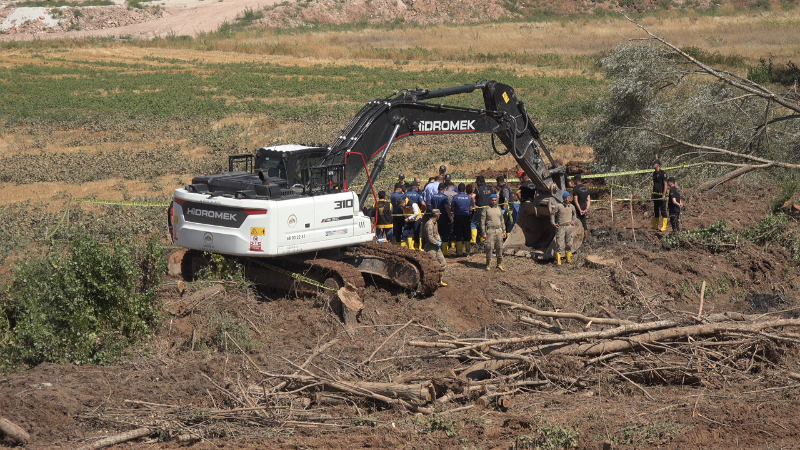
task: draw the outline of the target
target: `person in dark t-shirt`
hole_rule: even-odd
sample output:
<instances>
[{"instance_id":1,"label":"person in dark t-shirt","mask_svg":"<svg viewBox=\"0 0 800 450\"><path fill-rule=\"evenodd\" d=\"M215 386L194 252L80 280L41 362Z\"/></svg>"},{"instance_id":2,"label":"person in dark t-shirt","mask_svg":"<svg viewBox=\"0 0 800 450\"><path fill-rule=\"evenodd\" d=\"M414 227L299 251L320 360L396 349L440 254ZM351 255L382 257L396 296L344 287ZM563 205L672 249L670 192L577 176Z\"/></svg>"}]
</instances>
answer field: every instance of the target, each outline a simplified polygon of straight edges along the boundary
<instances>
[{"instance_id":1,"label":"person in dark t-shirt","mask_svg":"<svg viewBox=\"0 0 800 450\"><path fill-rule=\"evenodd\" d=\"M575 206L577 216L584 228L584 233L583 242L586 242L588 238L588 230L587 221L586 221L591 203L590 189L582 183L582 178L580 174L573 176L573 182L574 186L573 191L573 202Z\"/></svg>"},{"instance_id":2,"label":"person in dark t-shirt","mask_svg":"<svg viewBox=\"0 0 800 450\"><path fill-rule=\"evenodd\" d=\"M666 183L667 177L665 172L661 168L661 163L659 159L654 159L651 164L654 170L652 175L653 183L653 189L651 195L654 206L654 216L652 222L652 228L661 231L666 231L667 223L666 199L667 193L667 188ZM659 219L661 222L659 225Z\"/></svg>"},{"instance_id":3,"label":"person in dark t-shirt","mask_svg":"<svg viewBox=\"0 0 800 450\"><path fill-rule=\"evenodd\" d=\"M680 231L680 215L683 204L680 191L676 185L675 179L673 177L669 177L667 181L667 185L669 189L668 199L669 207L669 219L673 231Z\"/></svg>"}]
</instances>

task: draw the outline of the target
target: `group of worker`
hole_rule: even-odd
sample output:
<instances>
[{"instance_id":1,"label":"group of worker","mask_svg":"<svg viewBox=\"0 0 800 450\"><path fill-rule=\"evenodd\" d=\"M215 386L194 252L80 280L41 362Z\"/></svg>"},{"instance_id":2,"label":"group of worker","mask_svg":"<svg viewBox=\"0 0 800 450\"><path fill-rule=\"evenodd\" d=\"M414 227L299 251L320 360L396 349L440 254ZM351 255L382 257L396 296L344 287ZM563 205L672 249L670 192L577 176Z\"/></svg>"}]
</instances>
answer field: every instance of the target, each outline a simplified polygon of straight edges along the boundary
<instances>
[{"instance_id":1,"label":"group of worker","mask_svg":"<svg viewBox=\"0 0 800 450\"><path fill-rule=\"evenodd\" d=\"M491 270L491 260L495 256L497 269L503 271L503 242L514 225L519 204L533 200L536 195L536 187L522 170L517 173L520 183L515 202L510 187L503 176L496 177L496 187L489 186L484 176L477 176L475 185L462 183L455 185L447 171L446 166L442 165L437 176L430 177L421 192L421 180L418 176L410 182L400 173L393 192L388 199L385 191L378 192L378 205L367 213L377 218L376 230L377 242L391 242L408 248L433 253L442 266L446 266L445 257L470 255L473 245L482 241L486 255L486 270ZM575 222L580 221L583 226L583 243L588 240L587 218L591 205L590 189L583 183L581 175L576 175L568 180L562 203L556 203L550 216L551 223L556 230L555 264L572 263L574 231ZM653 228L665 231L668 216L674 231L679 231L680 210L683 205L674 178L667 177L659 160L653 160L653 195L654 209Z\"/></svg>"}]
</instances>

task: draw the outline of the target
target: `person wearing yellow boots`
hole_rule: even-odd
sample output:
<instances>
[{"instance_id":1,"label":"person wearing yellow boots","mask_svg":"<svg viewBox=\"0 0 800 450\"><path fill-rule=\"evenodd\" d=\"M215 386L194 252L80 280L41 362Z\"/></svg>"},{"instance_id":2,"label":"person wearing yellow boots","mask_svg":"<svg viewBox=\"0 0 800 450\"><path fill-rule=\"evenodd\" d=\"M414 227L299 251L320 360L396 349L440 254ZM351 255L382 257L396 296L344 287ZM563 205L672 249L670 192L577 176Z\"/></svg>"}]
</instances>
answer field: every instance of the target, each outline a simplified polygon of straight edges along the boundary
<instances>
[{"instance_id":1,"label":"person wearing yellow boots","mask_svg":"<svg viewBox=\"0 0 800 450\"><path fill-rule=\"evenodd\" d=\"M471 243L474 244L479 241L484 241L485 229L480 228L483 214L482 212L490 203L490 196L496 193L492 187L486 183L485 177L481 175L476 177L476 187L474 191L475 197L475 205L476 209L471 220Z\"/></svg>"},{"instance_id":2,"label":"person wearing yellow boots","mask_svg":"<svg viewBox=\"0 0 800 450\"><path fill-rule=\"evenodd\" d=\"M563 203L556 205L552 212L550 217L551 223L556 229L556 265L562 265L562 253L565 253L567 263L572 263L572 254L574 231L573 227L577 218L574 206L571 202L571 194L568 192L563 192Z\"/></svg>"},{"instance_id":3,"label":"person wearing yellow boots","mask_svg":"<svg viewBox=\"0 0 800 450\"><path fill-rule=\"evenodd\" d=\"M430 215L423 225L424 251L432 255L440 264L442 268L442 279L440 279L440 286L448 286L443 280L444 276L444 270L447 264L441 249L442 245L442 241L439 234L438 224L438 220L440 220L441 212L439 209L432 209Z\"/></svg>"},{"instance_id":4,"label":"person wearing yellow boots","mask_svg":"<svg viewBox=\"0 0 800 450\"><path fill-rule=\"evenodd\" d=\"M416 249L415 244L415 232L418 228L419 222L423 216L417 202L412 202L407 198L403 207L404 223L402 234L403 241L409 249L414 250Z\"/></svg>"},{"instance_id":5,"label":"person wearing yellow boots","mask_svg":"<svg viewBox=\"0 0 800 450\"><path fill-rule=\"evenodd\" d=\"M491 263L492 254L496 253L498 271L505 271L502 265L503 253L503 240L506 236L505 222L502 210L498 205L498 194L491 194L489 205L481 211L481 229L485 231L483 235L486 255L486 271L491 269L490 263Z\"/></svg>"},{"instance_id":6,"label":"person wearing yellow boots","mask_svg":"<svg viewBox=\"0 0 800 450\"><path fill-rule=\"evenodd\" d=\"M419 191L419 182L415 179L411 184L409 189L406 194L409 204L416 204L420 213L426 213L427 207L423 196ZM421 220L417 220L414 224L414 228L413 237L415 244L413 248L422 251L423 247L421 234L422 230L422 224Z\"/></svg>"},{"instance_id":7,"label":"person wearing yellow boots","mask_svg":"<svg viewBox=\"0 0 800 450\"><path fill-rule=\"evenodd\" d=\"M454 196L452 200L453 222L453 233L455 236L457 256L465 256L470 254L470 212L474 205L472 198L466 192L466 186L463 182L458 185L458 194Z\"/></svg>"},{"instance_id":8,"label":"person wearing yellow boots","mask_svg":"<svg viewBox=\"0 0 800 450\"><path fill-rule=\"evenodd\" d=\"M651 164L654 170L652 175L653 183L653 189L651 195L654 206L654 216L652 220L652 229L666 231L668 220L666 199L668 191L667 182L667 176L665 171L661 169L661 163L659 159L654 159Z\"/></svg>"}]
</instances>

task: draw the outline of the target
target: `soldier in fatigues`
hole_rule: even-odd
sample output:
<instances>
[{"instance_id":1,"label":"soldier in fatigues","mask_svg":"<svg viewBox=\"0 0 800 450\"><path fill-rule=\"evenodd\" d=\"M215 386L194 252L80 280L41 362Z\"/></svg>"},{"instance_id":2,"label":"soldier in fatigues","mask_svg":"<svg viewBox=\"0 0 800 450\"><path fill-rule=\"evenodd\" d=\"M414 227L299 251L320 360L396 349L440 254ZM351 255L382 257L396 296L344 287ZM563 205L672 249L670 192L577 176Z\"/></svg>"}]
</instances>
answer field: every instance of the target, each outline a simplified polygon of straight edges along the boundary
<instances>
[{"instance_id":1,"label":"soldier in fatigues","mask_svg":"<svg viewBox=\"0 0 800 450\"><path fill-rule=\"evenodd\" d=\"M502 264L503 252L502 254L503 240L506 236L505 222L501 208L498 205L498 194L491 194L489 205L482 210L481 227L484 231L486 258L486 271L490 270L490 266L492 254L496 252L497 262L497 267L500 271L504 271Z\"/></svg>"},{"instance_id":2,"label":"soldier in fatigues","mask_svg":"<svg viewBox=\"0 0 800 450\"><path fill-rule=\"evenodd\" d=\"M441 215L441 211L438 209L432 209L431 215L425 223L423 228L424 246L424 250L433 256L440 264L443 270L442 279L444 275L444 270L447 264L441 249L443 243L440 237L437 223ZM447 284L442 280L440 280L440 286L447 286Z\"/></svg>"},{"instance_id":3,"label":"soldier in fatigues","mask_svg":"<svg viewBox=\"0 0 800 450\"><path fill-rule=\"evenodd\" d=\"M551 223L556 229L556 261L557 265L562 265L562 253L566 252L566 262L571 263L574 230L573 229L574 223L577 218L574 206L571 202L571 194L568 192L564 192L563 197L564 203L556 205L551 214Z\"/></svg>"}]
</instances>

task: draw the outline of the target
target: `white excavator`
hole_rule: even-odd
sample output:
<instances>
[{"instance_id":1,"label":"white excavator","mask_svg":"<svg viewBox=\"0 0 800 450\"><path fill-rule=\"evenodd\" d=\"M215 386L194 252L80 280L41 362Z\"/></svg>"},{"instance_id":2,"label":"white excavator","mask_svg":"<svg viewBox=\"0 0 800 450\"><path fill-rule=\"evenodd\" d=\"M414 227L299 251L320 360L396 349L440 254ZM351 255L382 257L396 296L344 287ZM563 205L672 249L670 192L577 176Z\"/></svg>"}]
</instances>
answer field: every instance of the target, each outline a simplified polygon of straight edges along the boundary
<instances>
[{"instance_id":1,"label":"white excavator","mask_svg":"<svg viewBox=\"0 0 800 450\"><path fill-rule=\"evenodd\" d=\"M388 152L396 141L411 136L485 133L492 135L491 144L497 154L510 153L530 178L537 194L521 205L517 223L503 249L510 253L531 252L541 259L552 258L555 229L550 222L550 214L565 188L565 167L556 163L540 139L539 133L511 86L492 81L434 90L414 89L398 91L389 97L372 101L365 105L343 130L332 145L283 145L261 148L253 154L229 155L228 172L195 177L190 185L175 190L168 216L170 233L174 243L192 251L182 258L184 275L190 277L207 252L239 257L256 283L281 289L313 289L316 283L364 288L364 276L377 276L397 285L429 295L439 286L441 267L426 254L401 247L374 243L374 226L362 210L369 197L376 195L373 186L381 174ZM483 108L452 106L440 103L441 98L472 93L478 89L483 93ZM361 193L351 190L351 185L359 174L367 175ZM504 150L497 150L495 138L503 144Z\"/></svg>"}]
</instances>

